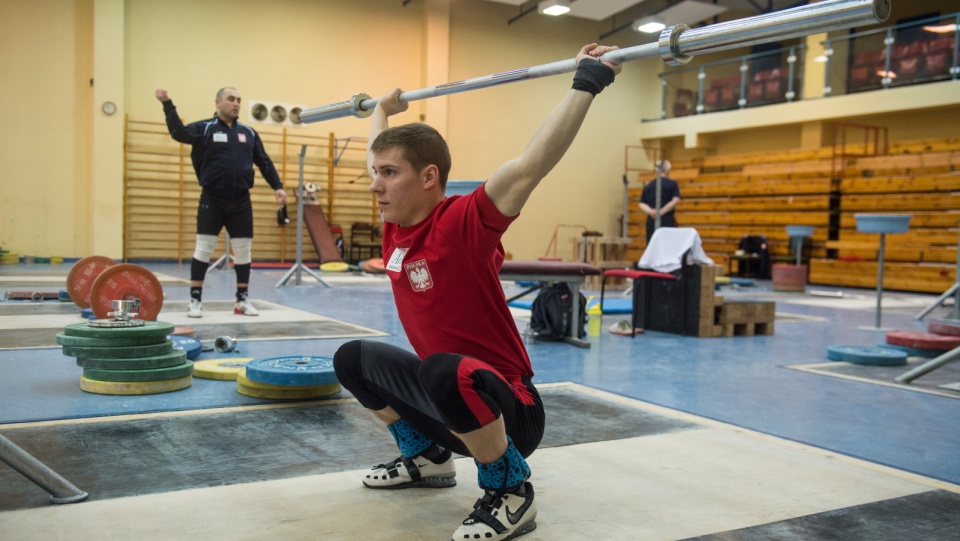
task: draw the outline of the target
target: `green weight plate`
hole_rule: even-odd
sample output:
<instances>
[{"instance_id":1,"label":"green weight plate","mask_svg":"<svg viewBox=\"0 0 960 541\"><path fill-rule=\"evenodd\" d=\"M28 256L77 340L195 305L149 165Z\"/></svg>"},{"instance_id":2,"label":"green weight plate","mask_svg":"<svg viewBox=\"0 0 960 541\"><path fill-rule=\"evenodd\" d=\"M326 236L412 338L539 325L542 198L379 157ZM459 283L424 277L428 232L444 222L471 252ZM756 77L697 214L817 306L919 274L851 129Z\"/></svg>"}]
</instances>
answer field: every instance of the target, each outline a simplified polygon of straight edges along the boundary
<instances>
[{"instance_id":1,"label":"green weight plate","mask_svg":"<svg viewBox=\"0 0 960 541\"><path fill-rule=\"evenodd\" d=\"M192 377L188 376L181 378L157 381L137 382L108 382L93 380L84 377L80 377L80 387L84 392L109 395L137 395L156 394L175 391L190 387L192 383Z\"/></svg>"},{"instance_id":2,"label":"green weight plate","mask_svg":"<svg viewBox=\"0 0 960 541\"><path fill-rule=\"evenodd\" d=\"M177 366L184 364L188 359L185 351L176 349L166 354L155 356L118 359L100 359L78 358L77 365L89 369L116 370L144 370L166 368Z\"/></svg>"},{"instance_id":3,"label":"green weight plate","mask_svg":"<svg viewBox=\"0 0 960 541\"><path fill-rule=\"evenodd\" d=\"M170 353L173 349L173 341L165 341L159 344L135 346L101 347L63 346L62 349L64 355L84 359L123 359L149 357L163 355Z\"/></svg>"},{"instance_id":4,"label":"green weight plate","mask_svg":"<svg viewBox=\"0 0 960 541\"><path fill-rule=\"evenodd\" d=\"M182 364L170 367L153 369L133 370L111 370L84 368L83 377L89 380L112 382L147 382L160 381L190 377L193 370L193 362L188 360Z\"/></svg>"},{"instance_id":5,"label":"green weight plate","mask_svg":"<svg viewBox=\"0 0 960 541\"><path fill-rule=\"evenodd\" d=\"M56 335L57 344L68 346L95 347L114 347L137 346L164 344L167 340L166 336L130 337L93 338L73 336L61 332Z\"/></svg>"},{"instance_id":6,"label":"green weight plate","mask_svg":"<svg viewBox=\"0 0 960 541\"><path fill-rule=\"evenodd\" d=\"M65 335L95 338L132 337L157 337L161 336L165 337L173 331L174 325L170 323L155 321L147 321L144 326L127 328L98 328L89 326L86 322L67 325L64 329Z\"/></svg>"}]
</instances>

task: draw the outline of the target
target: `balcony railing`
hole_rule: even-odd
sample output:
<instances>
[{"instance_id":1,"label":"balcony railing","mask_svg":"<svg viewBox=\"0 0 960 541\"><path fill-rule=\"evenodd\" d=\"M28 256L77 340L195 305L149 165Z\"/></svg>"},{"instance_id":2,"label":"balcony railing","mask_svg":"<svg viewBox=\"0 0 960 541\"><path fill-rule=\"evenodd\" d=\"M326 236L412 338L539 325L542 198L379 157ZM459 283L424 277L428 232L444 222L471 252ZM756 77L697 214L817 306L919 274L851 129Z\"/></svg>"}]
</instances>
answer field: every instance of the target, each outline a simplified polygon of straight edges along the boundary
<instances>
[{"instance_id":1,"label":"balcony railing","mask_svg":"<svg viewBox=\"0 0 960 541\"><path fill-rule=\"evenodd\" d=\"M676 69L660 75L662 88L660 118L665 119L712 112L792 101L800 98L804 45L796 46L709 63L695 67Z\"/></svg>"},{"instance_id":2,"label":"balcony railing","mask_svg":"<svg viewBox=\"0 0 960 541\"><path fill-rule=\"evenodd\" d=\"M931 18L825 40L826 59L824 96L866 91L952 79L956 80L960 74L958 67L958 55L960 13Z\"/></svg>"},{"instance_id":3,"label":"balcony railing","mask_svg":"<svg viewBox=\"0 0 960 541\"><path fill-rule=\"evenodd\" d=\"M946 80L957 80L960 75L958 64L960 45L960 12L931 18L825 40L825 71L823 97ZM804 66L805 45L798 44L771 51L762 52L685 68L671 69L660 75L662 92L659 118L664 119L801 100L805 69L818 69L819 64Z\"/></svg>"}]
</instances>

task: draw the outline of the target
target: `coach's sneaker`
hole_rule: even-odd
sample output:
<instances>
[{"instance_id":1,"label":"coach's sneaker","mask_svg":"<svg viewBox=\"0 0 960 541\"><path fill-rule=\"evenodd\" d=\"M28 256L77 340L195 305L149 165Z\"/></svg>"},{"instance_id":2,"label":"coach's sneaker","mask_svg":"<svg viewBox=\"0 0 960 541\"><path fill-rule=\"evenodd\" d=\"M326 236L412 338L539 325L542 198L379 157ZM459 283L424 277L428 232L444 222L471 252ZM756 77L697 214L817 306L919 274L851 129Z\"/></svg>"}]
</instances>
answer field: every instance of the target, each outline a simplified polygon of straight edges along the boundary
<instances>
[{"instance_id":1,"label":"coach's sneaker","mask_svg":"<svg viewBox=\"0 0 960 541\"><path fill-rule=\"evenodd\" d=\"M254 316L258 316L259 314L258 310L252 305L250 301L245 299L246 300L239 301L235 304L234 313L238 315Z\"/></svg>"},{"instance_id":2,"label":"coach's sneaker","mask_svg":"<svg viewBox=\"0 0 960 541\"><path fill-rule=\"evenodd\" d=\"M461 541L474 539L504 541L515 538L535 530L537 510L534 500L534 491L531 483L527 482L517 490L500 495L495 492L487 492L474 504L474 510L463 522L453 535L451 541Z\"/></svg>"},{"instance_id":3,"label":"coach's sneaker","mask_svg":"<svg viewBox=\"0 0 960 541\"><path fill-rule=\"evenodd\" d=\"M193 318L202 318L202 304L200 300L194 299L190 299L187 312L187 316Z\"/></svg>"},{"instance_id":4,"label":"coach's sneaker","mask_svg":"<svg viewBox=\"0 0 960 541\"><path fill-rule=\"evenodd\" d=\"M363 480L363 484L368 488L381 489L398 489L419 487L428 488L447 488L456 486L456 469L451 451L444 449L440 456L432 460L419 455L413 458L400 457L389 463L375 466L368 472Z\"/></svg>"}]
</instances>

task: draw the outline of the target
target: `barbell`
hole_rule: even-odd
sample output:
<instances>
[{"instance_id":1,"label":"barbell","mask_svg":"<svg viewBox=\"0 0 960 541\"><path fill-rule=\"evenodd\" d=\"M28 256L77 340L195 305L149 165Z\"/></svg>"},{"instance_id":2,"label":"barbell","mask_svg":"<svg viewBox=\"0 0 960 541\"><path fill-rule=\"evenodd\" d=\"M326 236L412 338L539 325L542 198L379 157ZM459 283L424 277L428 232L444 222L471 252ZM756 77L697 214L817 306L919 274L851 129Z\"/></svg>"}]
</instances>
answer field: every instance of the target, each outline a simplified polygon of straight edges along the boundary
<instances>
[{"instance_id":1,"label":"barbell","mask_svg":"<svg viewBox=\"0 0 960 541\"><path fill-rule=\"evenodd\" d=\"M718 52L766 42L782 40L886 21L891 11L891 0L824 0L824 1L779 11L693 29L681 24L664 29L657 42L611 51L602 56L601 60L617 63L660 57L669 65L684 65L697 55ZM527 80L574 72L577 68L576 58L560 61L400 93L400 102L408 102ZM303 110L300 116L303 123L313 123L352 115L361 118L369 116L380 99L359 93L348 100Z\"/></svg>"}]
</instances>

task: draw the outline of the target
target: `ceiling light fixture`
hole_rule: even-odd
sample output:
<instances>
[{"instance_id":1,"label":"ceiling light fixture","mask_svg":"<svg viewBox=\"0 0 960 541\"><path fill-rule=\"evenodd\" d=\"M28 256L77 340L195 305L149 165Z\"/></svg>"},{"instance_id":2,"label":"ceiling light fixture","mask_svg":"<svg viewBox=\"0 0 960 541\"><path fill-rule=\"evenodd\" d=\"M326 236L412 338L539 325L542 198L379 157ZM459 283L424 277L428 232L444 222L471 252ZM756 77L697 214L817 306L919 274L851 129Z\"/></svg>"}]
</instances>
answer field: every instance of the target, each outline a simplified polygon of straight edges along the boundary
<instances>
[{"instance_id":1,"label":"ceiling light fixture","mask_svg":"<svg viewBox=\"0 0 960 541\"><path fill-rule=\"evenodd\" d=\"M538 13L556 16L567 14L570 10L570 4L569 0L545 0L538 3Z\"/></svg>"},{"instance_id":2,"label":"ceiling light fixture","mask_svg":"<svg viewBox=\"0 0 960 541\"><path fill-rule=\"evenodd\" d=\"M952 24L939 25L934 25L924 26L923 29L930 32L939 33L951 33L956 32L957 28L956 22Z\"/></svg>"},{"instance_id":3,"label":"ceiling light fixture","mask_svg":"<svg viewBox=\"0 0 960 541\"><path fill-rule=\"evenodd\" d=\"M646 33L656 33L662 31L666 26L663 21L653 17L645 17L635 21L633 27L636 31Z\"/></svg>"}]
</instances>

